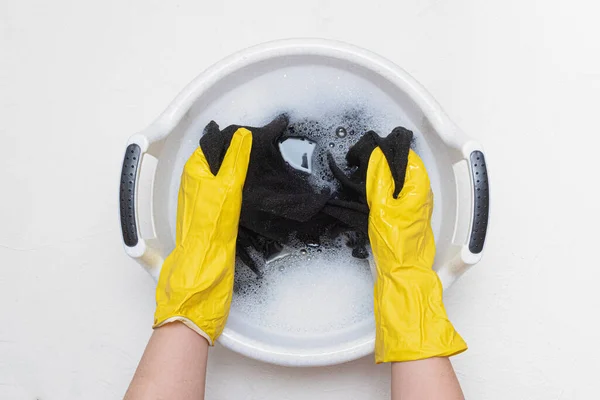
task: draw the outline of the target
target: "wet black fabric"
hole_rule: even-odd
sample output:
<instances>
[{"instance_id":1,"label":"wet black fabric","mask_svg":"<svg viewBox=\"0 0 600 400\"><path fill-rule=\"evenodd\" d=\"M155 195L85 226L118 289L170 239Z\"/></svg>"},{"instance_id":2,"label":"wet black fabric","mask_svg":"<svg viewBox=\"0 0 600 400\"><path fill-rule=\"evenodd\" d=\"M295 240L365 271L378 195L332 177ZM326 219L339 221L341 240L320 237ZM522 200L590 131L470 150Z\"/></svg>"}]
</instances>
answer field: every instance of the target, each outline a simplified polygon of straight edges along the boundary
<instances>
[{"instance_id":1,"label":"wet black fabric","mask_svg":"<svg viewBox=\"0 0 600 400\"><path fill-rule=\"evenodd\" d=\"M349 167L355 167L355 171L350 176L346 175L329 154L329 165L334 176L340 183L342 187L327 203L322 211L360 232L367 232L368 218L368 208L366 198L366 180L368 163L371 153L376 147L380 147L390 167L395 185L393 196L397 198L404 184L405 174L408 156L413 136L412 132L402 127L397 127L387 136L383 138L373 131L368 132L362 136L346 155L346 160Z\"/></svg>"},{"instance_id":2,"label":"wet black fabric","mask_svg":"<svg viewBox=\"0 0 600 400\"><path fill-rule=\"evenodd\" d=\"M328 153L328 164L333 176L339 183L339 189L333 191L316 187L309 182L309 174L295 169L286 163L279 150L279 144L282 139L289 136L287 115L282 114L264 127L246 127L252 132L253 142L243 196L237 245L237 254L241 261L248 266L258 275L265 260L280 251L293 233L297 239L309 244L318 244L320 237L328 234L333 236L345 232L354 257L367 258L366 245L368 241L368 207L366 203L366 177L369 158L376 146L381 148L389 164L395 184L394 197L399 194L403 186L408 154L412 139L412 132L400 127L396 128L387 137L381 138L374 131L365 132L346 154L347 168L352 171L348 176L336 163L332 155ZM235 131L242 126L232 125L220 130L218 125L212 120L207 126L199 143L213 174L218 172Z\"/></svg>"}]
</instances>

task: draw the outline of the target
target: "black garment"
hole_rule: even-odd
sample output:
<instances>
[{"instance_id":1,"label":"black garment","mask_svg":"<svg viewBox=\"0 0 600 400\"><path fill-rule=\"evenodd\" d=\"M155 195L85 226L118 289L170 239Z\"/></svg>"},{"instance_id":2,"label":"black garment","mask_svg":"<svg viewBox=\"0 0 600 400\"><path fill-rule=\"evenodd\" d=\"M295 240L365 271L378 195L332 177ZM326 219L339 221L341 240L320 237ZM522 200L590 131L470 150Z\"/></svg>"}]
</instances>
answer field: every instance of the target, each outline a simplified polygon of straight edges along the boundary
<instances>
[{"instance_id":1,"label":"black garment","mask_svg":"<svg viewBox=\"0 0 600 400\"><path fill-rule=\"evenodd\" d=\"M248 127L253 137L252 148L243 195L237 246L237 256L258 275L264 261L281 250L292 234L305 243L319 243L319 238L326 234L335 235L343 231L352 231L347 244L353 248L352 255L361 259L368 256L366 249L369 211L366 202L365 186L368 162L372 151L379 145L389 163L395 183L394 197L398 195L403 186L408 154L412 139L412 132L398 126L388 137L382 138L372 131L365 133L352 147L346 155L347 165L354 170L348 177L336 163L332 155L328 153L328 164L334 177L339 183L340 190L318 189L309 182L309 174L292 168L284 160L279 150L280 141L294 133L286 133L290 119L283 113L263 128ZM210 121L199 143L213 174L218 172L234 133L241 126L231 125L220 131L216 122ZM263 257L256 257L257 252Z\"/></svg>"}]
</instances>

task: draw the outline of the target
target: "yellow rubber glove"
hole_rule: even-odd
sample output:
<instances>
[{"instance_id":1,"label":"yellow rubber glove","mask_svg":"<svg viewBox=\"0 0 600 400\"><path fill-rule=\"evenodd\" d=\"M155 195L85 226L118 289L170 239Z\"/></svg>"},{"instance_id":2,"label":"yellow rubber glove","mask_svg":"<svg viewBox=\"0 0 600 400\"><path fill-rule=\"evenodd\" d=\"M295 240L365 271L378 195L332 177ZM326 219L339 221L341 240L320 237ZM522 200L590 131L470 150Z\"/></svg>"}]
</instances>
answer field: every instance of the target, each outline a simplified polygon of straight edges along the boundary
<instances>
[{"instance_id":1,"label":"yellow rubber glove","mask_svg":"<svg viewBox=\"0 0 600 400\"><path fill-rule=\"evenodd\" d=\"M208 340L212 346L223 330L229 313L232 295L234 278L235 251L242 200L242 192L247 172L253 137L248 129L240 128L234 134L221 166L216 176L211 173L208 163L200 147L195 151L187 162L182 175L178 199L175 248L163 264L156 291L157 308L155 313L154 328L175 321L180 321Z\"/></svg>"},{"instance_id":2,"label":"yellow rubber glove","mask_svg":"<svg viewBox=\"0 0 600 400\"><path fill-rule=\"evenodd\" d=\"M397 199L393 199L394 183L388 163L380 148L376 148L370 156L366 180L367 200L370 209L368 233L377 269L374 296L374 308L376 324L375 358L377 363L409 361L439 356L450 356L466 350L467 346L448 320L442 300L442 285L436 273L432 269L435 253L435 245L431 222L433 199L429 178L421 159L411 150L409 154L404 186Z\"/></svg>"}]
</instances>

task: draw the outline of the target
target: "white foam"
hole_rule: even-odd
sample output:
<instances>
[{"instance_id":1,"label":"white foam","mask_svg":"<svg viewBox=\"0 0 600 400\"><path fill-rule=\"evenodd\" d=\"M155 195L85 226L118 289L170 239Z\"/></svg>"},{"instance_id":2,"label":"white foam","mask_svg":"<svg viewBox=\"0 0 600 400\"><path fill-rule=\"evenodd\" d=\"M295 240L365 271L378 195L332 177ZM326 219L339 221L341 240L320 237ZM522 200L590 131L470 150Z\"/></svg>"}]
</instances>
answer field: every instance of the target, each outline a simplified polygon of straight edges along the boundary
<instances>
[{"instance_id":1,"label":"white foam","mask_svg":"<svg viewBox=\"0 0 600 400\"><path fill-rule=\"evenodd\" d=\"M324 333L341 329L361 322L373 314L373 283L368 261L349 257L351 250L347 248L330 249L322 252L307 248L304 255L299 249L291 255L272 262L265 268L263 277L259 279L243 265L237 265L236 290L231 304L237 315L241 314L255 325L272 330L299 333Z\"/></svg>"}]
</instances>

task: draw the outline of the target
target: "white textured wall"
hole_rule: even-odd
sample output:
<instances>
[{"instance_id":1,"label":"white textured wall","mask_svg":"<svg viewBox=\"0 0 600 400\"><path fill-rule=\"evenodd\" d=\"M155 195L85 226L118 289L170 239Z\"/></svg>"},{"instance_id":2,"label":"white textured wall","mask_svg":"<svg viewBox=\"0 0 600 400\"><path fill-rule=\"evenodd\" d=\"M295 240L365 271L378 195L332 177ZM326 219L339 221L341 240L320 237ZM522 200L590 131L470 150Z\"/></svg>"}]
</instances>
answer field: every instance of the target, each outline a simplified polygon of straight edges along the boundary
<instances>
[{"instance_id":1,"label":"white textured wall","mask_svg":"<svg viewBox=\"0 0 600 400\"><path fill-rule=\"evenodd\" d=\"M595 291L600 275L600 264L594 250L598 243L598 148L600 97L599 5L589 1L474 0L368 1L327 0L277 1L93 1L5 1L0 2L0 399L118 399L124 392L150 334L154 301L152 280L122 252L117 215L117 182L124 143L128 136L146 126L197 73L229 53L259 42L284 37L317 36L347 41L368 48L394 61L425 84L460 127L485 145L491 172L493 211L485 259L448 292L445 300L452 319L471 347L454 361L468 399L597 399L600 384L598 378L600 297ZM369 358L337 367L313 369L286 369L258 363L217 348L211 351L207 399L385 399L389 393L389 366L374 366Z\"/></svg>"}]
</instances>

